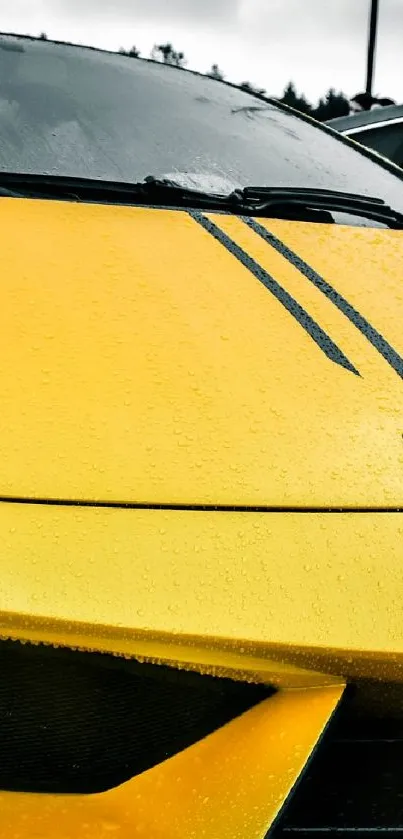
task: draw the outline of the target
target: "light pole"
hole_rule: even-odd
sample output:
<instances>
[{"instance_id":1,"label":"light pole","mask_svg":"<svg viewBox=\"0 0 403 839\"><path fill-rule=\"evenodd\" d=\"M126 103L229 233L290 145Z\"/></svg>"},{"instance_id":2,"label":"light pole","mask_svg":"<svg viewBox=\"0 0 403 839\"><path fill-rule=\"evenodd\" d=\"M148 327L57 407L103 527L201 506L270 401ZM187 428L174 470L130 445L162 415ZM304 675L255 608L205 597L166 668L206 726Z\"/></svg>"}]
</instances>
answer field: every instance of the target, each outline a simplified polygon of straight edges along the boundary
<instances>
[{"instance_id":1,"label":"light pole","mask_svg":"<svg viewBox=\"0 0 403 839\"><path fill-rule=\"evenodd\" d=\"M368 47L367 56L366 93L372 96L372 91L374 71L375 55L379 4L379 0L371 0L369 27Z\"/></svg>"}]
</instances>

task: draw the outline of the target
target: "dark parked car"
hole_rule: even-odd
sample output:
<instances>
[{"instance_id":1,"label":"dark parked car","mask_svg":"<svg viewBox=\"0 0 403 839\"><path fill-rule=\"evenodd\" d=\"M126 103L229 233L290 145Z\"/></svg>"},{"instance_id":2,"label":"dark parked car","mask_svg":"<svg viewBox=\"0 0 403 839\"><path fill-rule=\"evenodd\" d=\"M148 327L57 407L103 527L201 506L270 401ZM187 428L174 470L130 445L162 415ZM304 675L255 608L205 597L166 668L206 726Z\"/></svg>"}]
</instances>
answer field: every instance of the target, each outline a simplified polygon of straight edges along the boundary
<instances>
[{"instance_id":1,"label":"dark parked car","mask_svg":"<svg viewBox=\"0 0 403 839\"><path fill-rule=\"evenodd\" d=\"M336 130L348 136L388 158L403 168L403 104L385 107L341 117L330 120L327 124Z\"/></svg>"}]
</instances>

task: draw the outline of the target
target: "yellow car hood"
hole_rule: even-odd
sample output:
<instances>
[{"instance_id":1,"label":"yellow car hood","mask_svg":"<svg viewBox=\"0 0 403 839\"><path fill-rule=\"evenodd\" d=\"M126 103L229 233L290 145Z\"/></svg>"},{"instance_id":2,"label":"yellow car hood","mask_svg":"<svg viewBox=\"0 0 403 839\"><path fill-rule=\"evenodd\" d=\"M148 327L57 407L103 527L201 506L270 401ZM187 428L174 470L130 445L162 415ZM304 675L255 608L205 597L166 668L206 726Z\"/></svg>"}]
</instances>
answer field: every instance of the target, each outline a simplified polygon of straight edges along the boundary
<instances>
[{"instance_id":1,"label":"yellow car hood","mask_svg":"<svg viewBox=\"0 0 403 839\"><path fill-rule=\"evenodd\" d=\"M399 231L266 220L249 223L231 216L190 214L183 211L2 199L0 209L2 237L0 459L0 494L1 498L75 500L140 504L328 508L395 508L403 504L403 384L403 234Z\"/></svg>"},{"instance_id":2,"label":"yellow car hood","mask_svg":"<svg viewBox=\"0 0 403 839\"><path fill-rule=\"evenodd\" d=\"M139 836L168 839L241 836L262 839L272 827L340 700L345 679L367 678L402 681L402 522L395 510L402 502L402 293L400 287L403 240L401 232L240 219L173 211L3 199L0 206L3 239L0 524L2 539L0 587L0 647L4 639L93 651L276 686L278 692L197 742L116 787L91 794L19 792L0 791L0 835L60 839ZM198 505L246 509L199 511ZM327 507L363 508L359 511L324 512Z\"/></svg>"}]
</instances>

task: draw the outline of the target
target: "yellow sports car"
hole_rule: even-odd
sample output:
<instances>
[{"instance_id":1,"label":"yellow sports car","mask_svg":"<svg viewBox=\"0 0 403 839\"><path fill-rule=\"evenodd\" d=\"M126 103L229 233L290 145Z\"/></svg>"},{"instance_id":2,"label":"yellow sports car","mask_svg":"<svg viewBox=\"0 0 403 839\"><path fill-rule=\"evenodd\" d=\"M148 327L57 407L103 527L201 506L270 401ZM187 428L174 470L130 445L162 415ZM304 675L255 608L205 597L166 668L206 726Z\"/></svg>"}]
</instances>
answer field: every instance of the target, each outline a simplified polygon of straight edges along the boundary
<instances>
[{"instance_id":1,"label":"yellow sports car","mask_svg":"<svg viewBox=\"0 0 403 839\"><path fill-rule=\"evenodd\" d=\"M363 836L403 831L403 305L403 174L396 166L277 103L201 75L128 56L30 38L0 36L1 393L0 398L0 839L261 839L267 837Z\"/></svg>"}]
</instances>

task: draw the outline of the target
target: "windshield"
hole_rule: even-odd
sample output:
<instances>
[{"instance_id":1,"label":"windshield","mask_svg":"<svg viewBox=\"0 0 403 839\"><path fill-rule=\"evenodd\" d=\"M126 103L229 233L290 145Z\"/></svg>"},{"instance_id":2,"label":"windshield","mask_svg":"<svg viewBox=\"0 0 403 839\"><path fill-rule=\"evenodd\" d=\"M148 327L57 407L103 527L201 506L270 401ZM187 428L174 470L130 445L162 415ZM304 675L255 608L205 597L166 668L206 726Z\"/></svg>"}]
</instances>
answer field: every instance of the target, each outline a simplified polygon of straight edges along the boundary
<instances>
[{"instance_id":1,"label":"windshield","mask_svg":"<svg viewBox=\"0 0 403 839\"><path fill-rule=\"evenodd\" d=\"M165 65L96 50L32 39L1 35L0 40L0 171L67 176L130 182L141 181L148 175L175 179L184 185L224 192L249 185L324 188L373 195L403 212L403 181L351 148L305 121L249 94L216 81Z\"/></svg>"}]
</instances>

